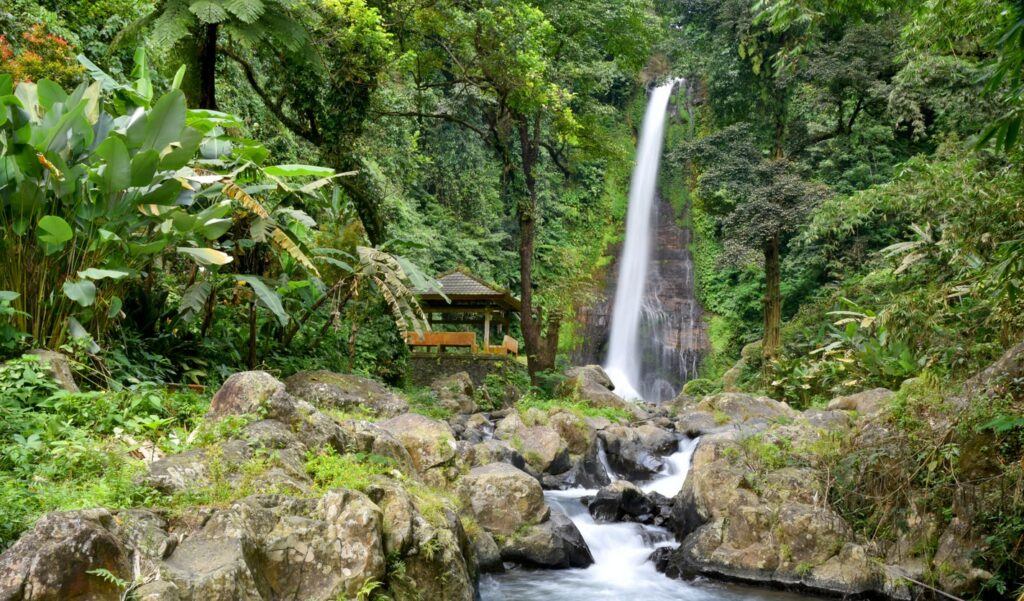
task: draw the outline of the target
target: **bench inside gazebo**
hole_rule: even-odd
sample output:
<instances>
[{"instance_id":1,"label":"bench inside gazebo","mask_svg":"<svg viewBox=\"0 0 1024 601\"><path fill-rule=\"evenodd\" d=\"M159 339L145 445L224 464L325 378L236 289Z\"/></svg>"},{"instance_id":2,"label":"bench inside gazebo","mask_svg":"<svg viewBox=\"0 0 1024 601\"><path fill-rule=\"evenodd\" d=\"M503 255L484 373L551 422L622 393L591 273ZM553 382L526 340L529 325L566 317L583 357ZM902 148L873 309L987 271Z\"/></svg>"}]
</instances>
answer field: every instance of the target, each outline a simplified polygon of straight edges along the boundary
<instances>
[{"instance_id":1,"label":"bench inside gazebo","mask_svg":"<svg viewBox=\"0 0 1024 601\"><path fill-rule=\"evenodd\" d=\"M430 320L431 328L453 325L466 326L479 326L482 330L482 345L478 345L477 331L473 330L451 331L410 332L407 336L407 343L414 350L435 349L439 354L450 348L463 348L474 354L518 355L519 342L508 334L512 314L520 312L521 302L508 291L491 285L465 270L453 270L437 277L440 290L416 291L421 307ZM492 324L496 329L496 336L492 338Z\"/></svg>"}]
</instances>

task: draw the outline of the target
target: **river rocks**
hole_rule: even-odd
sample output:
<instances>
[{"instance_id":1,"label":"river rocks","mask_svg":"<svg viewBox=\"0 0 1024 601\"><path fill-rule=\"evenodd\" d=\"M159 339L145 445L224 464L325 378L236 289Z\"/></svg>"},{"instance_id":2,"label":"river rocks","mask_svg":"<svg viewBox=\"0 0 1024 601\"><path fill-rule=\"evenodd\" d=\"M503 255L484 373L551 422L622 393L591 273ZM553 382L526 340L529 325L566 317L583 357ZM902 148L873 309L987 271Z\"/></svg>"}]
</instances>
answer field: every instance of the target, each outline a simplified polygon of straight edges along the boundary
<instances>
[{"instance_id":1,"label":"river rocks","mask_svg":"<svg viewBox=\"0 0 1024 601\"><path fill-rule=\"evenodd\" d=\"M747 429L762 429L774 422L794 419L799 414L784 403L765 397L742 393L720 393L704 397L695 403L691 398L679 399L673 402L678 412L677 430L692 437L729 428L743 427Z\"/></svg>"},{"instance_id":2,"label":"river rocks","mask_svg":"<svg viewBox=\"0 0 1024 601\"><path fill-rule=\"evenodd\" d=\"M636 485L624 480L619 480L601 489L587 504L588 511L597 522L614 522L627 521L643 523L653 523L657 506Z\"/></svg>"},{"instance_id":3,"label":"river rocks","mask_svg":"<svg viewBox=\"0 0 1024 601\"><path fill-rule=\"evenodd\" d=\"M564 374L566 379L560 383L556 392L559 396L579 398L586 401L595 407L625 409L639 419L646 417L646 413L635 404L625 400L613 392L615 386L603 369L598 364L569 368Z\"/></svg>"},{"instance_id":4,"label":"river rocks","mask_svg":"<svg viewBox=\"0 0 1024 601\"><path fill-rule=\"evenodd\" d=\"M471 377L465 372L461 372L436 380L431 384L431 388L437 396L439 404L446 409L454 413L467 414L475 413L478 409L475 399L475 390Z\"/></svg>"},{"instance_id":5,"label":"river rocks","mask_svg":"<svg viewBox=\"0 0 1024 601\"><path fill-rule=\"evenodd\" d=\"M509 464L521 470L528 469L525 461L521 454L509 444L501 440L491 439L474 445L473 450L473 468L498 462Z\"/></svg>"},{"instance_id":6,"label":"river rocks","mask_svg":"<svg viewBox=\"0 0 1024 601\"><path fill-rule=\"evenodd\" d=\"M855 539L849 525L825 503L825 489L818 472L812 468L769 463L775 445L809 444L822 434L801 418L797 422L780 424L759 433L733 431L703 437L695 450L689 476L674 501L672 527L682 544L676 551L659 554L659 567L668 574L686 577L702 574L750 581L802 586L809 589L844 594L882 593L886 579L877 561L865 559L864 549L846 544ZM763 419L763 412L751 411L754 420ZM758 400L753 407L773 407Z\"/></svg>"},{"instance_id":7,"label":"river rocks","mask_svg":"<svg viewBox=\"0 0 1024 601\"><path fill-rule=\"evenodd\" d=\"M679 440L675 434L661 427L651 424L641 424L635 428L639 441L641 446L654 454L661 455L671 454L677 450L679 444Z\"/></svg>"},{"instance_id":8,"label":"river rocks","mask_svg":"<svg viewBox=\"0 0 1024 601\"><path fill-rule=\"evenodd\" d=\"M538 472L556 474L563 473L571 467L567 445L553 428L546 426L533 426L519 431L512 439L512 444L522 455L531 468Z\"/></svg>"},{"instance_id":9,"label":"river rocks","mask_svg":"<svg viewBox=\"0 0 1024 601\"><path fill-rule=\"evenodd\" d=\"M589 452L595 444L597 434L595 429L579 416L568 411L553 411L548 419L548 425L555 430L564 441L570 454L577 455L583 455Z\"/></svg>"},{"instance_id":10,"label":"river rocks","mask_svg":"<svg viewBox=\"0 0 1024 601\"><path fill-rule=\"evenodd\" d=\"M454 433L447 423L416 414L404 414L379 424L381 428L390 433L405 446L417 471L431 483L443 484L450 480L452 475L447 472L456 456L457 447Z\"/></svg>"},{"instance_id":11,"label":"river rocks","mask_svg":"<svg viewBox=\"0 0 1024 601\"><path fill-rule=\"evenodd\" d=\"M868 416L876 414L883 408L886 401L895 394L890 390L885 388L876 388L850 395L838 397L829 402L827 408L831 411L843 410L844 411L855 411L859 414Z\"/></svg>"},{"instance_id":12,"label":"river rocks","mask_svg":"<svg viewBox=\"0 0 1024 601\"><path fill-rule=\"evenodd\" d=\"M625 479L638 481L648 479L663 467L663 462L655 453L654 449L648 448L645 444L645 440L637 429L621 425L612 425L598 432L604 444L609 462L614 470Z\"/></svg>"},{"instance_id":13,"label":"river rocks","mask_svg":"<svg viewBox=\"0 0 1024 601\"><path fill-rule=\"evenodd\" d=\"M459 483L459 493L467 510L471 512L482 528L491 533L501 535L511 535L524 525L540 523L547 519L550 511L544 501L542 489L536 479L510 465L503 463L494 463L471 470Z\"/></svg>"},{"instance_id":14,"label":"river rocks","mask_svg":"<svg viewBox=\"0 0 1024 601\"><path fill-rule=\"evenodd\" d=\"M111 514L103 509L88 510L49 514L43 518L0 557L0 599L10 601L119 601L121 592L116 585L88 571L105 570L122 579L131 579L131 566L128 551L115 534L116 525Z\"/></svg>"},{"instance_id":15,"label":"river rocks","mask_svg":"<svg viewBox=\"0 0 1024 601\"><path fill-rule=\"evenodd\" d=\"M409 408L408 403L378 382L364 377L346 374L340 374L324 370L298 372L284 381L289 393L318 407L338 409L344 411L364 410L375 415L383 417L392 417L407 412Z\"/></svg>"},{"instance_id":16,"label":"river rocks","mask_svg":"<svg viewBox=\"0 0 1024 601\"><path fill-rule=\"evenodd\" d=\"M594 561L590 551L578 529L569 518L559 511L551 511L550 519L545 522L517 531L513 536L500 538L499 545L503 560L530 566L546 568L580 568L590 566Z\"/></svg>"}]
</instances>

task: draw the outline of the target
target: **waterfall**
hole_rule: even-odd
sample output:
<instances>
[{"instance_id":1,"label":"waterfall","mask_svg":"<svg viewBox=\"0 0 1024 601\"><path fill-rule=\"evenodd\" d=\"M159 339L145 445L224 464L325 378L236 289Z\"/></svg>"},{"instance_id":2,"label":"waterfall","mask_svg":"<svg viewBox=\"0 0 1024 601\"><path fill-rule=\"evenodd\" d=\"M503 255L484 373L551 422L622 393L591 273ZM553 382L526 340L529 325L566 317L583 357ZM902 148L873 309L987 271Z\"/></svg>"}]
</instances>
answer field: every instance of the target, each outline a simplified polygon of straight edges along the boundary
<instances>
[{"instance_id":1,"label":"waterfall","mask_svg":"<svg viewBox=\"0 0 1024 601\"><path fill-rule=\"evenodd\" d=\"M674 88L680 80L673 80L657 87L652 93L646 110L638 143L636 162L631 179L624 246L618 268L618 278L611 321L610 343L605 368L615 387L615 392L621 397L634 400L642 398L640 391L641 368L639 338L641 315L644 311L655 312L660 309L644 303L652 245L653 231L651 226L668 104Z\"/></svg>"}]
</instances>

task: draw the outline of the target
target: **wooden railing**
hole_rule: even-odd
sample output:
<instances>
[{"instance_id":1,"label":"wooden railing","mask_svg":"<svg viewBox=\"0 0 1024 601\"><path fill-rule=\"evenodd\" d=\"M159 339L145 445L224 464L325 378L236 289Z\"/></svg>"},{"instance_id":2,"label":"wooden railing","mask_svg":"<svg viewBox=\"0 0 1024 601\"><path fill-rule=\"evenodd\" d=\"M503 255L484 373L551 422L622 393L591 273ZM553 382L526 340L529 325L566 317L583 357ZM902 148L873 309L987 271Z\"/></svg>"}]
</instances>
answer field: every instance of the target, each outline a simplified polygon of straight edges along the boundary
<instances>
[{"instance_id":1,"label":"wooden railing","mask_svg":"<svg viewBox=\"0 0 1024 601\"><path fill-rule=\"evenodd\" d=\"M414 348L421 347L435 347L439 353L449 347L460 348L468 348L474 354L480 352L477 342L477 335L473 332L425 332L419 333L409 332L406 337L406 341L409 346ZM518 356L519 348L519 341L505 334L501 345L491 345L483 349L484 353L493 354Z\"/></svg>"}]
</instances>

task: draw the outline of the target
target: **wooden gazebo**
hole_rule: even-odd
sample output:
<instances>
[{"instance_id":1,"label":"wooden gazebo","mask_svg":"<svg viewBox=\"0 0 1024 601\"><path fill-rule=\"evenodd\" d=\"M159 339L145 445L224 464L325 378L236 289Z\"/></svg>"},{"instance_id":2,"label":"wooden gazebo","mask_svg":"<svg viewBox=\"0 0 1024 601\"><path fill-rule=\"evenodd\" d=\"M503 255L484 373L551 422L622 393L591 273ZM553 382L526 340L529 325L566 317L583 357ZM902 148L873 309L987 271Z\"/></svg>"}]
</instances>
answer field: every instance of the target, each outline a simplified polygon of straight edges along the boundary
<instances>
[{"instance_id":1,"label":"wooden gazebo","mask_svg":"<svg viewBox=\"0 0 1024 601\"><path fill-rule=\"evenodd\" d=\"M512 314L521 312L521 302L508 291L491 285L463 268L442 274L437 278L440 290L421 290L416 292L421 308L428 317L432 328L452 324L481 326L483 331L483 352L497 354L518 354L518 341L507 334ZM432 347L441 352L448 347L463 347L476 354L480 351L474 331L432 331L418 334L413 332L408 333L407 342L411 347ZM491 323L497 326L497 335L502 342L497 345L491 345Z\"/></svg>"}]
</instances>

